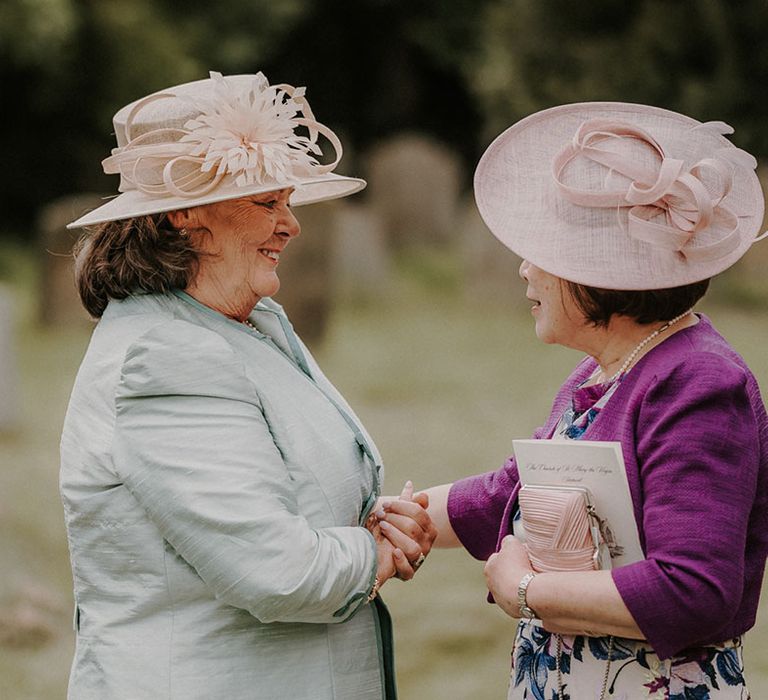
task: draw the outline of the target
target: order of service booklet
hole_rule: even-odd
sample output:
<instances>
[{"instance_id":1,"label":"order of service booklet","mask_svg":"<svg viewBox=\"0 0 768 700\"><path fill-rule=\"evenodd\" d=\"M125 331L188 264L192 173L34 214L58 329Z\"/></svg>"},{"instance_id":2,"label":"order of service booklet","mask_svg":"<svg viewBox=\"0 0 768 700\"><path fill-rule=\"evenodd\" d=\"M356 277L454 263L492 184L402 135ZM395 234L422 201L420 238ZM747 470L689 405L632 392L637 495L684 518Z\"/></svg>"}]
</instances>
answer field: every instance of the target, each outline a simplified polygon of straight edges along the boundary
<instances>
[{"instance_id":1,"label":"order of service booklet","mask_svg":"<svg viewBox=\"0 0 768 700\"><path fill-rule=\"evenodd\" d=\"M513 440L513 447L522 485L575 486L588 488L592 496L597 514L610 533L611 567L616 567L643 560L644 558L634 517L633 507L620 442L573 440L526 440Z\"/></svg>"}]
</instances>

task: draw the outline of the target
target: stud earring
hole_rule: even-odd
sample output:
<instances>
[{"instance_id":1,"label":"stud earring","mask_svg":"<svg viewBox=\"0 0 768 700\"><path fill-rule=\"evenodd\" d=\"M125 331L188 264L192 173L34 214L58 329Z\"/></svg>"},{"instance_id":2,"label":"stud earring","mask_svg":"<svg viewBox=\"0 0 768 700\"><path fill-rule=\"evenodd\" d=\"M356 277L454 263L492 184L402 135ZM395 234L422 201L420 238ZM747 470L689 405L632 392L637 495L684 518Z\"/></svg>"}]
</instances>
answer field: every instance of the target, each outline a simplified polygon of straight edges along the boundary
<instances>
[{"instance_id":1,"label":"stud earring","mask_svg":"<svg viewBox=\"0 0 768 700\"><path fill-rule=\"evenodd\" d=\"M178 229L178 232L181 237L185 238L188 236L188 232L186 228L185 227L181 227L183 228Z\"/></svg>"}]
</instances>

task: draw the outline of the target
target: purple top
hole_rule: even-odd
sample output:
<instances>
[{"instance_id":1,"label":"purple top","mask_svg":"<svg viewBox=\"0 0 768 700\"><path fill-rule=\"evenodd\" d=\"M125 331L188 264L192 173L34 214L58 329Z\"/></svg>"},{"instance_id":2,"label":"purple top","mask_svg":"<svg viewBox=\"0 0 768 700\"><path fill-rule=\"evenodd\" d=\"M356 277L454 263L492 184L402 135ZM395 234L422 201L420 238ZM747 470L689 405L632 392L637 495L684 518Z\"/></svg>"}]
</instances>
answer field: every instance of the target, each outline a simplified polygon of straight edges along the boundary
<instances>
[{"instance_id":1,"label":"purple top","mask_svg":"<svg viewBox=\"0 0 768 700\"><path fill-rule=\"evenodd\" d=\"M627 375L583 437L588 440L621 441L645 561L613 569L612 576L622 598L642 632L659 656L666 659L690 647L718 643L742 634L754 624L768 547L768 418L756 381L742 359L702 315L698 324L676 333L645 355ZM511 515L520 482L514 457L498 470L457 481L449 493L448 512L453 528L469 553L485 561L511 530ZM534 433L535 438L549 438L564 410L586 390L577 388L597 367L592 357L582 361L559 390L546 424Z\"/></svg>"}]
</instances>

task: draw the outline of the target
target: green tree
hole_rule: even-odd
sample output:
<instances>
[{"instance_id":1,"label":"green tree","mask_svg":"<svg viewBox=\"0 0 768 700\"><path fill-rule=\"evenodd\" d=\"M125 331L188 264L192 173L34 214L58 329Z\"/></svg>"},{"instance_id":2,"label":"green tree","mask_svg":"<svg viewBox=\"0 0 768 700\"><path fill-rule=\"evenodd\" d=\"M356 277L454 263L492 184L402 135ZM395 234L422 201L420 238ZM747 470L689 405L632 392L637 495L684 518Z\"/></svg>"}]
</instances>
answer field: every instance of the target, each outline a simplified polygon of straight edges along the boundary
<instances>
[{"instance_id":1,"label":"green tree","mask_svg":"<svg viewBox=\"0 0 768 700\"><path fill-rule=\"evenodd\" d=\"M755 153L768 155L768 92L768 52L761 49L768 20L766 0L639 0L631 4L610 0L320 0L130 0L4 0L0 7L0 77L4 103L0 115L0 148L5 157L0 176L4 228L28 229L40 205L56 196L81 191L113 192L116 179L102 175L98 164L114 145L110 132L110 118L119 107L151 91L204 76L212 69L227 73L264 71L270 80L308 86L308 97L319 118L342 133L352 155L393 131L412 129L429 132L464 154L468 178L483 144L517 119L539 109L568 101L615 100L646 102L682 111L700 119L723 119L736 127L735 142ZM360 170L347 160L346 169Z\"/></svg>"},{"instance_id":2,"label":"green tree","mask_svg":"<svg viewBox=\"0 0 768 700\"><path fill-rule=\"evenodd\" d=\"M101 174L98 164L115 144L110 136L112 115L121 106L152 91L178 83L205 77L209 69L250 70L283 36L303 10L303 3L230 0L213 5L193 0L182 3L163 0L6 0L0 6L0 77L4 98L0 118L0 144L7 167L0 170L0 187L4 225L29 231L39 206L56 196L82 191L111 192L115 187L115 179Z\"/></svg>"},{"instance_id":3,"label":"green tree","mask_svg":"<svg viewBox=\"0 0 768 700\"><path fill-rule=\"evenodd\" d=\"M753 152L768 155L768 93L760 87L768 83L768 55L764 49L764 35L768 25L768 4L763 0L642 0L632 3L603 0L576 3L569 0L494 0L485 12L481 50L465 67L486 118L486 139L531 112L560 103L593 100L617 100L649 103L679 111L703 120L717 119L727 121L736 129L735 142Z\"/></svg>"}]
</instances>

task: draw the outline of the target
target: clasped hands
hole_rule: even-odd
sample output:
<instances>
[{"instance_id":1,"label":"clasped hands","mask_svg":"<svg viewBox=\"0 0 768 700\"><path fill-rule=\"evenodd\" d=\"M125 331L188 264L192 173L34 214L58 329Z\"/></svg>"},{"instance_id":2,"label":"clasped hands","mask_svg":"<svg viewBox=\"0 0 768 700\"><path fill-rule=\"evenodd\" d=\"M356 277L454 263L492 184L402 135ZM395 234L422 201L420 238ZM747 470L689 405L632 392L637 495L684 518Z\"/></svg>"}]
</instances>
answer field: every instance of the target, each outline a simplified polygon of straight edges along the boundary
<instances>
[{"instance_id":1,"label":"clasped hands","mask_svg":"<svg viewBox=\"0 0 768 700\"><path fill-rule=\"evenodd\" d=\"M427 511L429 500L427 493L418 493L414 495L412 482L407 481L399 497L383 497L378 500L373 512L366 525L376 539L378 554L378 567L377 574L380 584L394 576L403 580L411 579L430 551L438 533Z\"/></svg>"}]
</instances>

